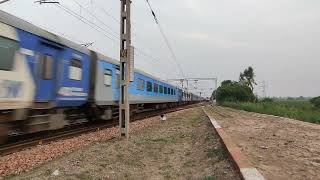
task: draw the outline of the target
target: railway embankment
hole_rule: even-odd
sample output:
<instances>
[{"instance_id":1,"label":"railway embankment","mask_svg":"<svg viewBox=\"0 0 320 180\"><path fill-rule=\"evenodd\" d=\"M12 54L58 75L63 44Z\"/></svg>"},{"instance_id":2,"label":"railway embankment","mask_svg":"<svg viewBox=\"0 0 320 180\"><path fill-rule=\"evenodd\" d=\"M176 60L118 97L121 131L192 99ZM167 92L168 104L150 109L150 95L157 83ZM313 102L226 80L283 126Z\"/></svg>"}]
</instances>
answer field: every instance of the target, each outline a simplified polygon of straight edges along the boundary
<instances>
[{"instance_id":1,"label":"railway embankment","mask_svg":"<svg viewBox=\"0 0 320 180\"><path fill-rule=\"evenodd\" d=\"M23 171L17 175L11 176L8 179L19 179L23 178L32 179L36 178L43 179L53 178L60 179L121 179L125 178L130 179L228 179L232 180L240 179L240 175L229 158L225 149L207 117L200 107L197 108L184 110L167 114L167 121L160 121L159 117L147 119L145 125L131 125L134 130L129 141L125 139L120 139L116 136L111 136L108 138L103 138L90 145L59 157L49 162L43 163L35 168L27 171ZM91 138L99 138L99 135L92 135ZM29 153L26 153L20 156L24 157ZM52 149L46 149L50 152ZM64 143L59 146L64 146Z\"/></svg>"},{"instance_id":2,"label":"railway embankment","mask_svg":"<svg viewBox=\"0 0 320 180\"><path fill-rule=\"evenodd\" d=\"M291 119L237 110L229 108L217 107L206 107L206 111L213 117L230 137L236 145L248 158L253 165L255 167L261 172L266 179L290 179L294 180L307 179L319 179L320 165L320 125Z\"/></svg>"}]
</instances>

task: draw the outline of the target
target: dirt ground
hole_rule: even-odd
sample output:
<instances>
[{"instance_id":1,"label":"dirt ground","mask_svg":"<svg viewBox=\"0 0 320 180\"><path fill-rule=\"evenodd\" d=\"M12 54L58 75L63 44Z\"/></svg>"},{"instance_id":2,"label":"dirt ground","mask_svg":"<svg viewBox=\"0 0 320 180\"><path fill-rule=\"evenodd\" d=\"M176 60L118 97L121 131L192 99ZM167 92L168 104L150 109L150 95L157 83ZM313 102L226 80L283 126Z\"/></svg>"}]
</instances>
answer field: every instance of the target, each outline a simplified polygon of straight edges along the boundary
<instances>
[{"instance_id":1,"label":"dirt ground","mask_svg":"<svg viewBox=\"0 0 320 180\"><path fill-rule=\"evenodd\" d=\"M111 140L95 144L86 148L71 153L51 162L45 164L29 172L23 173L17 176L9 177L7 179L205 179L207 180L212 179L235 180L240 179L238 174L229 158L211 124L203 112L201 108L196 108L172 113L168 115L168 120L136 132L132 134L129 141L123 139L115 138Z\"/></svg>"},{"instance_id":2,"label":"dirt ground","mask_svg":"<svg viewBox=\"0 0 320 180\"><path fill-rule=\"evenodd\" d=\"M266 179L275 180L288 179L292 180L297 179L302 180L313 179L320 179L320 126L318 125L290 119L269 116L226 108L218 107L207 108L211 114L232 138L233 140L242 150L259 171L264 175Z\"/></svg>"}]
</instances>

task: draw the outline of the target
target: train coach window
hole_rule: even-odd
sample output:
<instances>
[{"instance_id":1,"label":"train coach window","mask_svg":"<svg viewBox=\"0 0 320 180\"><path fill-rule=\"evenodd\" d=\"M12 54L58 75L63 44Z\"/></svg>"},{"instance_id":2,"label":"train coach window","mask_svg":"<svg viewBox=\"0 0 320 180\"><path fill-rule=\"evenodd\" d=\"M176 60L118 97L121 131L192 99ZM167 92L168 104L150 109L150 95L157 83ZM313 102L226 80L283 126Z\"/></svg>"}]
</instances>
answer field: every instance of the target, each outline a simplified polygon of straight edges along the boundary
<instances>
[{"instance_id":1,"label":"train coach window","mask_svg":"<svg viewBox=\"0 0 320 180\"><path fill-rule=\"evenodd\" d=\"M171 91L171 95L174 95L173 90L172 88Z\"/></svg>"},{"instance_id":2,"label":"train coach window","mask_svg":"<svg viewBox=\"0 0 320 180\"><path fill-rule=\"evenodd\" d=\"M148 92L152 92L152 83L148 81L147 84L147 90Z\"/></svg>"},{"instance_id":3,"label":"train coach window","mask_svg":"<svg viewBox=\"0 0 320 180\"><path fill-rule=\"evenodd\" d=\"M176 90L174 88L173 93L174 91L174 95L176 95Z\"/></svg>"},{"instance_id":4,"label":"train coach window","mask_svg":"<svg viewBox=\"0 0 320 180\"><path fill-rule=\"evenodd\" d=\"M76 59L72 59L70 62L69 71L69 79L75 80L79 81L82 80L82 62L80 60Z\"/></svg>"},{"instance_id":5,"label":"train coach window","mask_svg":"<svg viewBox=\"0 0 320 180\"><path fill-rule=\"evenodd\" d=\"M172 88L168 88L168 93L170 96L171 89Z\"/></svg>"},{"instance_id":6,"label":"train coach window","mask_svg":"<svg viewBox=\"0 0 320 180\"><path fill-rule=\"evenodd\" d=\"M166 87L164 87L164 94L168 94L168 88Z\"/></svg>"},{"instance_id":7,"label":"train coach window","mask_svg":"<svg viewBox=\"0 0 320 180\"><path fill-rule=\"evenodd\" d=\"M104 74L104 84L107 86L111 86L112 84L112 70L108 69L105 69Z\"/></svg>"},{"instance_id":8,"label":"train coach window","mask_svg":"<svg viewBox=\"0 0 320 180\"><path fill-rule=\"evenodd\" d=\"M14 61L15 53L18 48L18 43L12 40L6 38L0 37L0 55L1 59L0 64L0 70L10 71L13 67Z\"/></svg>"},{"instance_id":9,"label":"train coach window","mask_svg":"<svg viewBox=\"0 0 320 180\"><path fill-rule=\"evenodd\" d=\"M145 81L142 79L138 79L137 82L137 89L143 91L144 91L145 87Z\"/></svg>"},{"instance_id":10,"label":"train coach window","mask_svg":"<svg viewBox=\"0 0 320 180\"><path fill-rule=\"evenodd\" d=\"M159 92L159 85L155 83L154 84L154 92L157 93Z\"/></svg>"},{"instance_id":11,"label":"train coach window","mask_svg":"<svg viewBox=\"0 0 320 180\"><path fill-rule=\"evenodd\" d=\"M40 69L40 74L41 78L47 80L52 79L53 73L53 62L54 62L52 57L48 55L42 55L40 58L40 67L39 65Z\"/></svg>"},{"instance_id":12,"label":"train coach window","mask_svg":"<svg viewBox=\"0 0 320 180\"><path fill-rule=\"evenodd\" d=\"M162 93L164 92L164 88L161 84L159 88L161 94Z\"/></svg>"}]
</instances>

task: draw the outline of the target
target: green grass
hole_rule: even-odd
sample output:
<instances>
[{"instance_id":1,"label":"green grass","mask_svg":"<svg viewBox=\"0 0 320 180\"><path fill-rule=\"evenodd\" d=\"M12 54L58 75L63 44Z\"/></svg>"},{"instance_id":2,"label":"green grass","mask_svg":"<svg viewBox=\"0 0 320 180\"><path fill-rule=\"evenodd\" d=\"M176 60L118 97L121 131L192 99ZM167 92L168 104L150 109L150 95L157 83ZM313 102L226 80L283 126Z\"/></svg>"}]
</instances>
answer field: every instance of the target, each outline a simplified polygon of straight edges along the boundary
<instances>
[{"instance_id":1,"label":"green grass","mask_svg":"<svg viewBox=\"0 0 320 180\"><path fill-rule=\"evenodd\" d=\"M212 148L207 151L207 155L209 158L216 157L217 157L221 160L226 159L227 155L227 153L223 147L219 147L221 148Z\"/></svg>"},{"instance_id":2,"label":"green grass","mask_svg":"<svg viewBox=\"0 0 320 180\"><path fill-rule=\"evenodd\" d=\"M215 180L214 176L206 176L201 179L203 180Z\"/></svg>"},{"instance_id":3,"label":"green grass","mask_svg":"<svg viewBox=\"0 0 320 180\"><path fill-rule=\"evenodd\" d=\"M242 110L253 112L268 114L295 119L308 122L320 124L320 110L316 108L308 101L290 100L285 101L266 102L252 103L244 103L226 102L222 104L224 106Z\"/></svg>"}]
</instances>

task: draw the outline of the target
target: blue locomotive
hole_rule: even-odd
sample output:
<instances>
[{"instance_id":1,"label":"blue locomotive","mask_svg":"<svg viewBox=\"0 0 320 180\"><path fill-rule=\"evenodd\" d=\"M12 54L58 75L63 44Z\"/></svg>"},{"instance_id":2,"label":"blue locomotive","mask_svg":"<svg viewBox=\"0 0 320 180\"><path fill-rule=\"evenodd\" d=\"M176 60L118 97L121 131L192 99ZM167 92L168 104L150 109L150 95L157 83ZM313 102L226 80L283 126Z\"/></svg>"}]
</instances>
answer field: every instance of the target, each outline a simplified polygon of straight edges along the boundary
<instances>
[{"instance_id":1,"label":"blue locomotive","mask_svg":"<svg viewBox=\"0 0 320 180\"><path fill-rule=\"evenodd\" d=\"M119 61L90 50L66 39L46 31L5 12L0 11L0 123L0 136L4 136L11 132L29 133L46 130L59 129L69 124L76 123L80 118L93 119L102 119L107 120L113 118L118 110L119 88L119 81L120 77L119 68ZM199 101L200 97L186 92L170 84L140 70L135 70L134 79L129 88L132 111L137 112L144 109L156 109L171 106L175 106L181 103Z\"/></svg>"}]
</instances>

